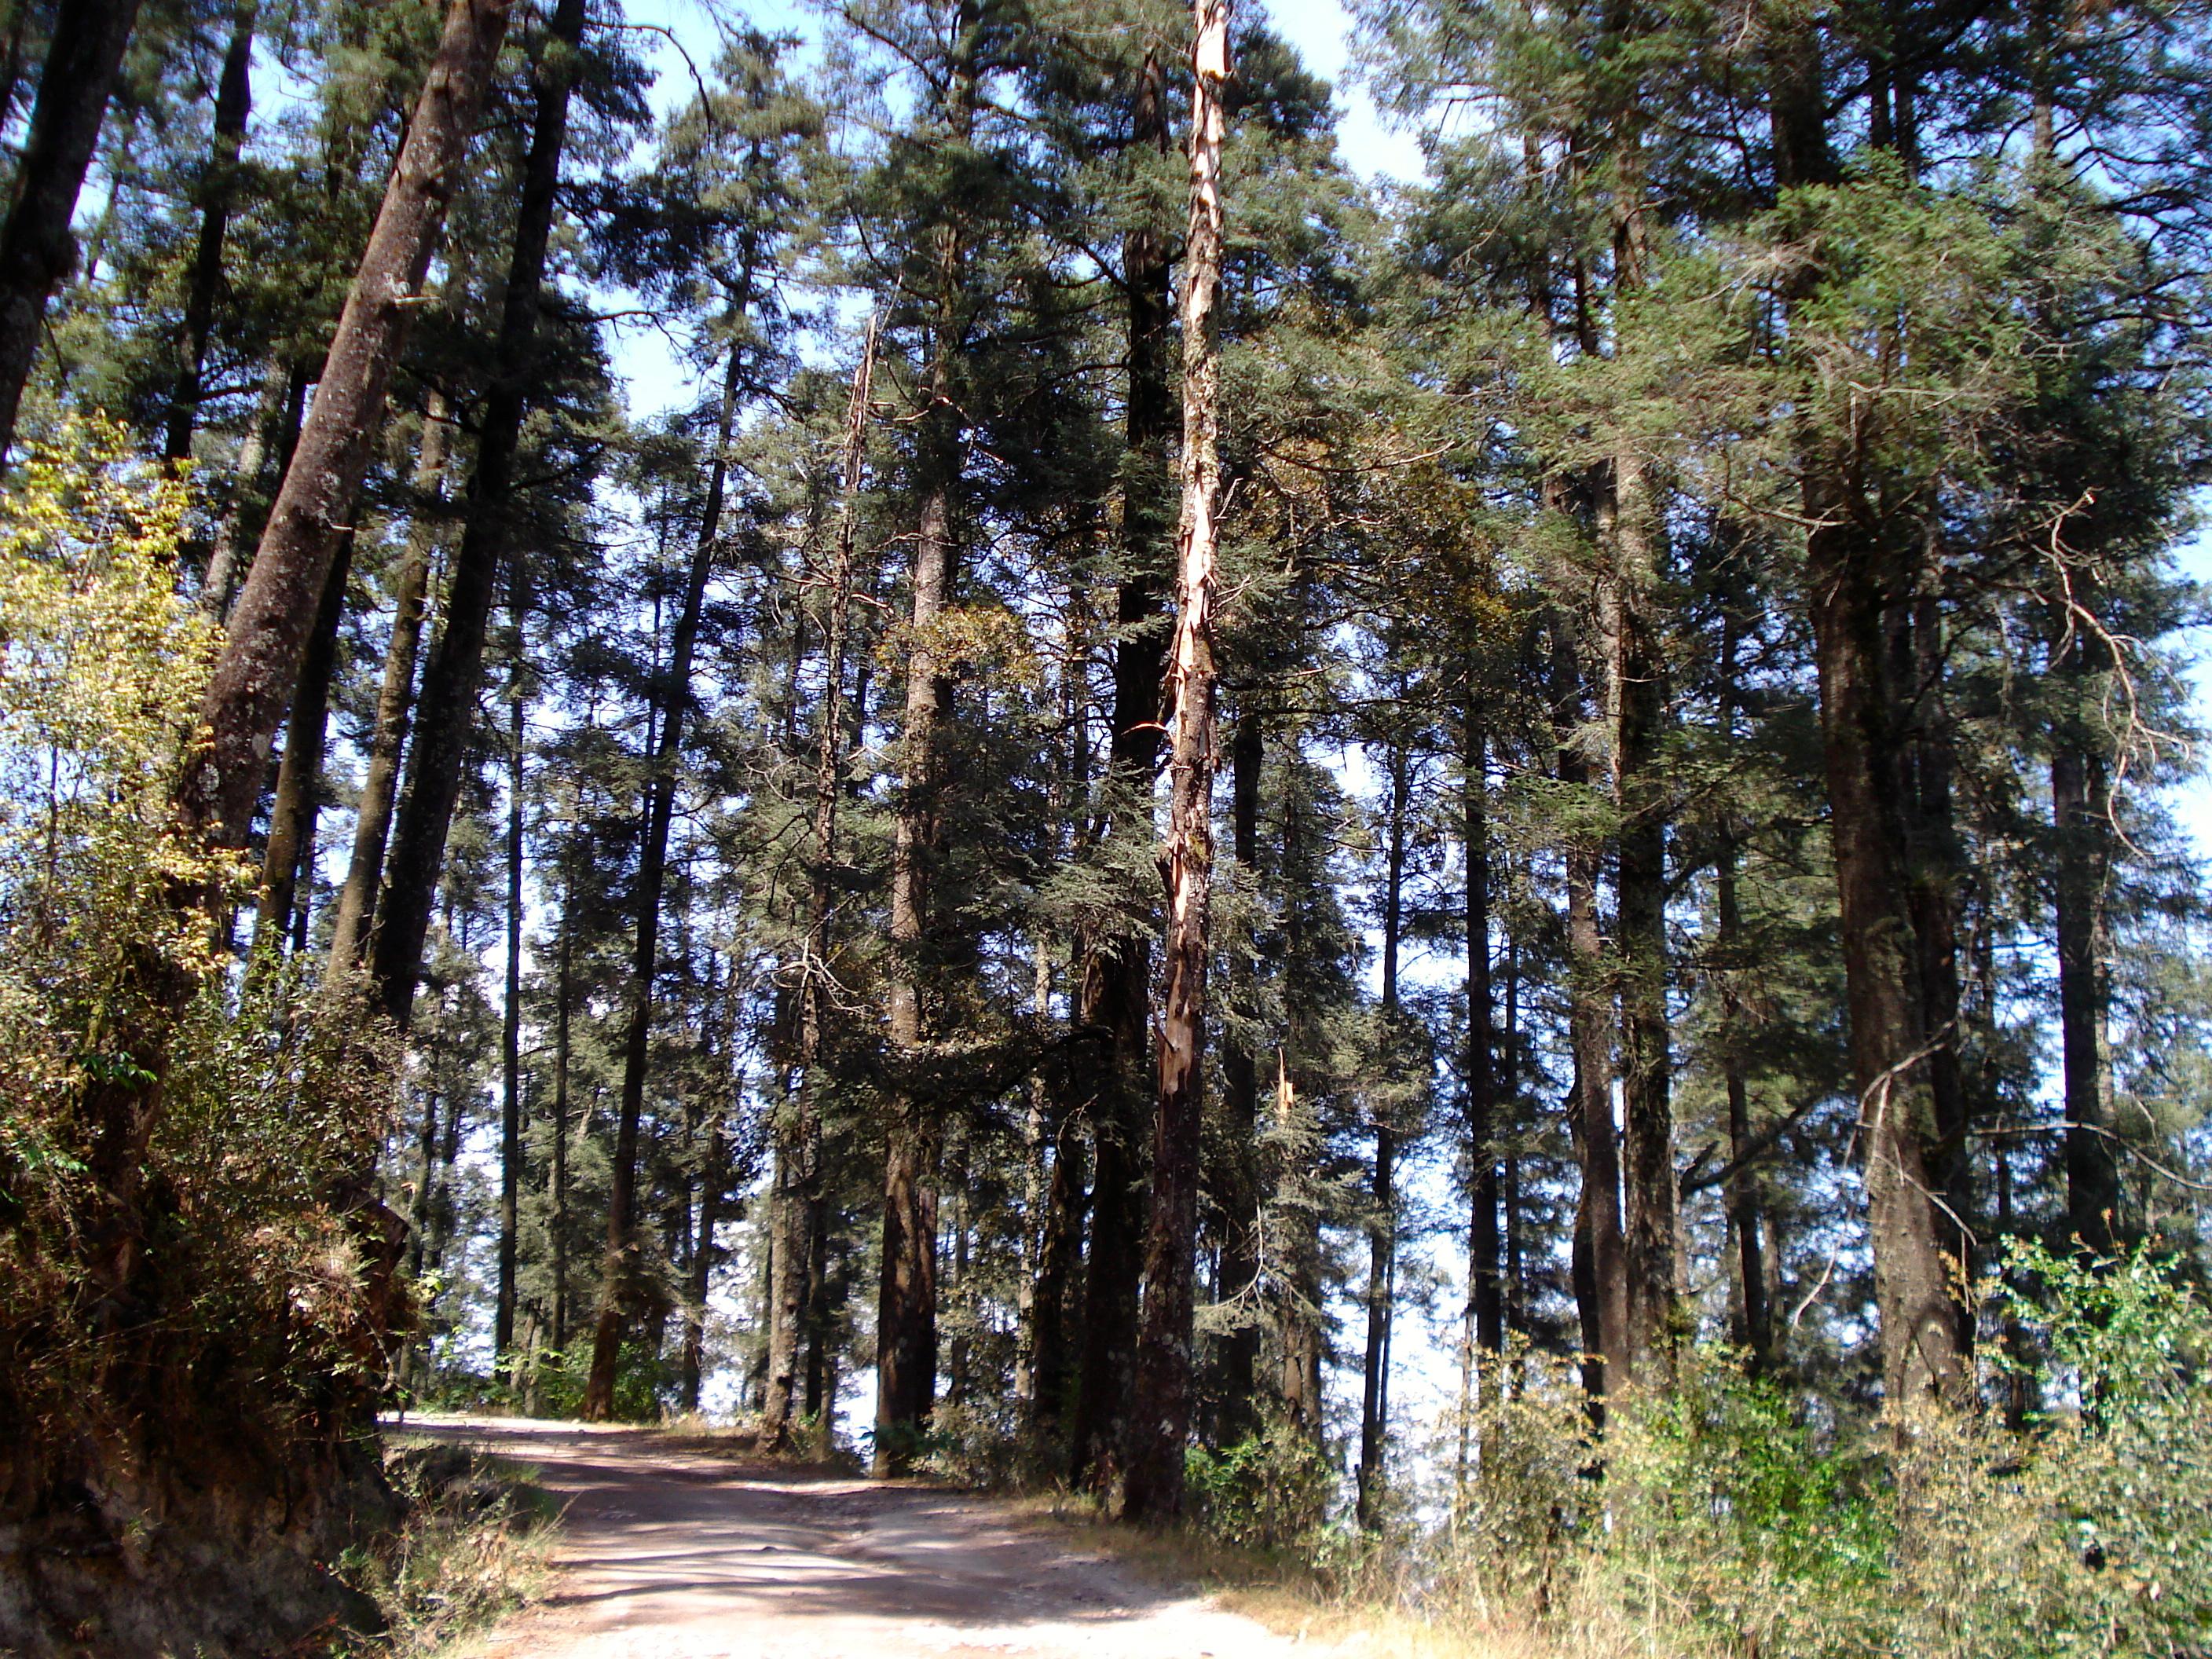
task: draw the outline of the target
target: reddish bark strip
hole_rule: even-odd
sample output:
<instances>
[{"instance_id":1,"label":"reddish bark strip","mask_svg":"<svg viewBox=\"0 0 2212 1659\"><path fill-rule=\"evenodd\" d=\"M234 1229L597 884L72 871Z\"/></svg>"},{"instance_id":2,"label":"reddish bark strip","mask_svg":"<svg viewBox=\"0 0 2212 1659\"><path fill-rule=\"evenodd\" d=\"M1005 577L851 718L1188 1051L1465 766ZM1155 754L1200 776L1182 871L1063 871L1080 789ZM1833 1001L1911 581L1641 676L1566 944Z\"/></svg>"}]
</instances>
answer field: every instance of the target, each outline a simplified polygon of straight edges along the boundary
<instances>
[{"instance_id":1,"label":"reddish bark strip","mask_svg":"<svg viewBox=\"0 0 2212 1659\"><path fill-rule=\"evenodd\" d=\"M1230 0L1194 0L1194 84L1190 151L1191 201L1182 315L1184 360L1176 625L1169 658L1168 693L1172 704L1170 825L1162 858L1169 904L1152 1194L1125 1504L1130 1517L1173 1517L1183 1508L1185 1448L1191 1420L1194 1267L1212 848L1211 809L1215 758L1213 614L1220 481L1217 445L1220 367L1216 314L1224 228L1219 180L1224 123L1223 89L1229 70Z\"/></svg>"}]
</instances>

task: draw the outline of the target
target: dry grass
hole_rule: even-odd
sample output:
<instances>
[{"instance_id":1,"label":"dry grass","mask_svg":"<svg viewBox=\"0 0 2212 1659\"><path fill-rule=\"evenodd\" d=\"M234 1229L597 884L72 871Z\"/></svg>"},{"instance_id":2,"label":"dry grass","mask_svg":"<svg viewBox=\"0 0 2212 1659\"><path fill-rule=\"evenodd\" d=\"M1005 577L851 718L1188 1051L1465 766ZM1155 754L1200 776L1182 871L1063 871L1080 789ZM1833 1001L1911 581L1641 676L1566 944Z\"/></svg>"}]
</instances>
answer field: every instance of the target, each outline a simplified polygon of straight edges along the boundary
<instances>
[{"instance_id":1,"label":"dry grass","mask_svg":"<svg viewBox=\"0 0 2212 1659\"><path fill-rule=\"evenodd\" d=\"M1432 1619L1381 1595L1340 1588L1301 1558L1231 1547L1193 1527L1143 1528L1109 1521L1089 1497L1052 1490L1013 1500L1015 1511L1062 1527L1155 1584L1206 1593L1218 1604L1304 1646L1350 1659L1564 1659L1558 1648L1534 1634L1500 1632L1476 1628L1472 1624Z\"/></svg>"},{"instance_id":2,"label":"dry grass","mask_svg":"<svg viewBox=\"0 0 2212 1659\"><path fill-rule=\"evenodd\" d=\"M403 1449L391 1462L394 1483L410 1499L408 1517L395 1534L342 1565L345 1576L380 1602L391 1623L386 1636L356 1651L379 1659L434 1659L452 1655L499 1620L544 1597L551 1579L551 1559L557 1539L557 1511L552 1499L532 1482L533 1471L489 1455L416 1445Z\"/></svg>"}]
</instances>

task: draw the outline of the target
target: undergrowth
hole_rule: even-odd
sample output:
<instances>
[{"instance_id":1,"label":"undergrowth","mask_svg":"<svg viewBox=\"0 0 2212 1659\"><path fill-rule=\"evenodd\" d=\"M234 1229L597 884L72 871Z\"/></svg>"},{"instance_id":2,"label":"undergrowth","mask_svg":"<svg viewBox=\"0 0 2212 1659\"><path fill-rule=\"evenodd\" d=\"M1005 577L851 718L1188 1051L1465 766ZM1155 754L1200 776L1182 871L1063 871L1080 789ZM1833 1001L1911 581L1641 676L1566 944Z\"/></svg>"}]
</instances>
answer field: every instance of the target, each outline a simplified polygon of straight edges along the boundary
<instances>
[{"instance_id":1,"label":"undergrowth","mask_svg":"<svg viewBox=\"0 0 2212 1659\"><path fill-rule=\"evenodd\" d=\"M2021 1370L2038 1408L2014 1421L1992 1408L1868 1419L1781 1381L1750 1376L1737 1356L1712 1349L1684 1353L1669 1390L1613 1401L1603 1435L1593 1431L1570 1367L1516 1357L1516 1385L1467 1421L1468 1474L1457 1473L1458 1422L1441 1425L1438 1480L1395 1493L1382 1528L1363 1532L1329 1510L1330 1471L1317 1451L1274 1431L1224 1452L1192 1455L1190 1526L1127 1543L1179 1577L1198 1577L1281 1630L1343 1638L1362 1652L1541 1659L2206 1659L2212 1639L2212 1310L2148 1250L2094 1266L2018 1244L2007 1260L2008 1283L2032 1287L2008 1310L2036 1364L1984 1356L1984 1399L1998 1402Z\"/></svg>"},{"instance_id":2,"label":"undergrowth","mask_svg":"<svg viewBox=\"0 0 2212 1659\"><path fill-rule=\"evenodd\" d=\"M406 1505L406 1518L392 1533L343 1557L338 1569L349 1583L375 1601L388 1620L387 1632L374 1639L337 1650L347 1659L432 1659L541 1595L550 1578L556 1516L554 1502L521 1470L492 1457L447 1446L426 1445L401 1448L388 1460L387 1474Z\"/></svg>"}]
</instances>

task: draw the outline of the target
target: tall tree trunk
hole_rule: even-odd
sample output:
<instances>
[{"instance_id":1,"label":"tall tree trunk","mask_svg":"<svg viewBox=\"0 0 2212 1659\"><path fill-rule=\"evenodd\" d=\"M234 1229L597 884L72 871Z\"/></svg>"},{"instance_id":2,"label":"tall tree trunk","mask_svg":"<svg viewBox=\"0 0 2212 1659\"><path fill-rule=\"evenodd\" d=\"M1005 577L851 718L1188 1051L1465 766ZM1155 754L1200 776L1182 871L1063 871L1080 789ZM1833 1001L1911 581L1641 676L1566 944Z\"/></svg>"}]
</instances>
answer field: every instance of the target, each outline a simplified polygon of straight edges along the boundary
<instances>
[{"instance_id":1,"label":"tall tree trunk","mask_svg":"<svg viewBox=\"0 0 2212 1659\"><path fill-rule=\"evenodd\" d=\"M1761 1215L1754 1159L1744 1055L1745 1012L1738 984L1746 967L1738 891L1740 850L1732 814L1723 825L1717 867L1717 945L1721 958L1722 1046L1732 1172L1724 1188L1724 1204L1734 1244L1738 1328L1732 1334L1748 1355L1748 1366L1756 1374L1771 1369L1773 1342L1762 1254ZM1723 756L1732 762L1736 748L1737 667L1740 620L1733 605L1723 611L1720 698Z\"/></svg>"},{"instance_id":2,"label":"tall tree trunk","mask_svg":"<svg viewBox=\"0 0 2212 1659\"><path fill-rule=\"evenodd\" d=\"M2050 765L2056 848L2053 891L2057 953L2065 1128L2066 1223L2070 1239L2093 1261L2110 1256L2121 1231L2115 1224L2122 1194L2118 1164L2111 1141L2106 1012L2109 1000L2106 908L2112 859L2112 802L2106 764L2081 735L2087 722L2087 707L2068 707ZM2089 695L2082 666L2086 642L2077 629L2060 656L2060 685L2081 705Z\"/></svg>"},{"instance_id":3,"label":"tall tree trunk","mask_svg":"<svg viewBox=\"0 0 2212 1659\"><path fill-rule=\"evenodd\" d=\"M1916 934L1910 904L1910 855L1901 817L1904 781L1899 718L1887 690L1887 616L1894 598L1882 587L1888 561L1863 527L1851 488L1865 458L1846 446L1871 440L1863 430L1850 440L1806 432L1798 464L1807 530L1806 574L1847 982L1847 993L1887 1400L1900 1408L1929 1395L1956 1399L1966 1387L1957 1301L1942 1255L1926 1147L1936 1133ZM1774 52L1771 112L1778 182L1784 188L1831 183L1835 176L1816 40L1802 26L1783 35ZM1820 276L1816 268L1801 275L1785 301L1796 305Z\"/></svg>"},{"instance_id":4,"label":"tall tree trunk","mask_svg":"<svg viewBox=\"0 0 2212 1659\"><path fill-rule=\"evenodd\" d=\"M432 562L435 552L451 426L448 407L443 395L433 390L426 403L422 435L413 478L414 503L408 536L393 580L393 617L383 667L347 874L338 897L329 958L330 973L349 971L360 963L372 923L408 726Z\"/></svg>"},{"instance_id":5,"label":"tall tree trunk","mask_svg":"<svg viewBox=\"0 0 2212 1659\"><path fill-rule=\"evenodd\" d=\"M1895 628L1907 643L1893 665L1897 677L1890 696L1911 734L1906 757L1910 782L1906 800L1911 880L1910 906L1915 928L1934 1133L1927 1149L1941 1251L1954 1263L1960 1284L1973 1282L1975 1269L1972 1227L1972 1141L1961 1054L1961 986L1958 959L1959 894L1963 874L1952 799L1953 741L1942 692L1946 660L1939 593L1941 570L1936 536L1930 529L1911 598L1896 607ZM1971 1352L1975 1318L1962 1297L1954 1301L1960 1351Z\"/></svg>"},{"instance_id":6,"label":"tall tree trunk","mask_svg":"<svg viewBox=\"0 0 2212 1659\"><path fill-rule=\"evenodd\" d=\"M1360 1453L1357 1474L1357 1516L1361 1526L1372 1528L1377 1523L1386 1475L1388 1350L1390 1334L1397 1218L1394 1182L1397 1136L1392 1104L1375 1106L1375 1152L1368 1227L1370 1255L1363 1379ZM1396 1048L1400 1012L1398 980L1402 926L1409 762L1404 742L1394 739L1389 746L1380 1018L1385 1055ZM1384 1075L1395 1076L1398 1067L1386 1062Z\"/></svg>"},{"instance_id":7,"label":"tall tree trunk","mask_svg":"<svg viewBox=\"0 0 2212 1659\"><path fill-rule=\"evenodd\" d=\"M611 1173L607 1256L583 1413L589 1420L603 1420L611 1414L625 1299L635 1269L634 1211L638 1147L658 970L659 913L684 726L691 697L691 668L700 615L720 543L729 448L743 378L743 356L733 345L722 392L707 497L672 641L670 665L657 696L659 720L635 891L637 909L617 1139Z\"/></svg>"},{"instance_id":8,"label":"tall tree trunk","mask_svg":"<svg viewBox=\"0 0 2212 1659\"><path fill-rule=\"evenodd\" d=\"M1487 813L1488 734L1476 678L1477 664L1469 660L1468 703L1463 714L1462 837L1466 867L1468 1035L1466 1071L1469 1217L1468 1324L1471 1339L1468 1362L1483 1387L1495 1377L1494 1364L1504 1347L1504 1308L1500 1277L1499 1193L1496 1142L1498 1094L1491 967L1490 891L1492 877Z\"/></svg>"},{"instance_id":9,"label":"tall tree trunk","mask_svg":"<svg viewBox=\"0 0 2212 1659\"><path fill-rule=\"evenodd\" d=\"M1854 1065L1860 1111L1887 1397L1899 1407L1931 1393L1954 1395L1964 1385L1956 1302L1942 1254L1930 1171L1923 1152L1936 1129L1904 836L1896 819L1899 786L1893 727L1881 688L1882 605L1846 528L1823 526L1808 532L1808 570L1832 841L1838 872ZM1808 516L1819 523L1836 504L1825 498L1826 471L1809 474L1814 495Z\"/></svg>"},{"instance_id":10,"label":"tall tree trunk","mask_svg":"<svg viewBox=\"0 0 2212 1659\"><path fill-rule=\"evenodd\" d=\"M1617 891L1627 1322L1614 1388L1665 1366L1678 1325L1675 1258L1680 1241L1673 1142L1667 987L1665 790L1656 771L1667 704L1659 588L1663 533L1649 462L1631 440L1614 450L1600 499L1599 538L1606 560L1607 702L1612 738L1613 789L1619 817ZM1616 358L1632 357L1641 347L1631 321L1634 301L1646 285L1649 257L1640 118L1632 112L1616 125L1610 140L1620 179L1613 233Z\"/></svg>"},{"instance_id":11,"label":"tall tree trunk","mask_svg":"<svg viewBox=\"0 0 2212 1659\"><path fill-rule=\"evenodd\" d=\"M573 1006L574 999L574 951L575 884L572 870L565 878L556 957L552 1121L547 1246L552 1283L552 1346L568 1361L570 1320L568 1244L568 1146Z\"/></svg>"},{"instance_id":12,"label":"tall tree trunk","mask_svg":"<svg viewBox=\"0 0 2212 1659\"><path fill-rule=\"evenodd\" d=\"M1507 1332L1526 1334L1528 1302L1523 1249L1524 1231L1520 1158L1510 1150L1501 1164L1504 1268L1502 1292L1501 1327ZM1518 941L1509 937L1506 948L1501 1096L1507 1106L1517 1109L1520 1095L1518 1022L1521 979ZM1517 1382L1509 1381L1509 1386L1517 1394Z\"/></svg>"},{"instance_id":13,"label":"tall tree trunk","mask_svg":"<svg viewBox=\"0 0 2212 1659\"><path fill-rule=\"evenodd\" d=\"M388 380L400 349L507 21L512 0L451 0L441 39L325 362L313 404L234 612L226 642L203 701L202 722L213 736L207 764L190 769L180 793L186 817L228 845L243 842L276 725L294 687L331 562L344 530L383 415Z\"/></svg>"},{"instance_id":14,"label":"tall tree trunk","mask_svg":"<svg viewBox=\"0 0 2212 1659\"><path fill-rule=\"evenodd\" d=\"M695 1413L699 1408L705 1364L705 1338L708 1309L717 1254L716 1229L720 1223L722 1196L729 1182L729 1155L723 1110L718 1106L708 1112L704 1127L705 1144L700 1160L696 1219L690 1261L679 1370L680 1398L684 1410ZM742 1073L735 1079L734 1094L741 1097L744 1085Z\"/></svg>"},{"instance_id":15,"label":"tall tree trunk","mask_svg":"<svg viewBox=\"0 0 2212 1659\"><path fill-rule=\"evenodd\" d=\"M679 1369L679 1394L684 1410L698 1411L705 1366L705 1335L708 1303L711 1291L721 1188L726 1179L726 1148L722 1116L719 1109L709 1114L705 1125L706 1143L702 1154L696 1226L690 1260Z\"/></svg>"},{"instance_id":16,"label":"tall tree trunk","mask_svg":"<svg viewBox=\"0 0 2212 1659\"><path fill-rule=\"evenodd\" d=\"M1016 1335L1012 1381L1013 1400L1027 1423L1036 1421L1037 1355L1039 1347L1039 1273L1044 1249L1043 1224L1049 1179L1048 1169L1053 1136L1053 1100L1049 1080L1042 1071L1030 1079L1023 1144L1023 1179L1018 1282L1016 1287ZM1041 929L1031 941L1032 981L1031 1006L1036 1042L1042 1043L1051 1017L1052 962L1048 940Z\"/></svg>"},{"instance_id":17,"label":"tall tree trunk","mask_svg":"<svg viewBox=\"0 0 2212 1659\"><path fill-rule=\"evenodd\" d=\"M1224 87L1229 73L1230 0L1194 0L1194 79L1190 144L1191 202L1181 317L1183 356L1182 503L1177 539L1176 623L1169 653L1167 687L1171 708L1169 823L1162 854L1168 909L1152 1196L1126 1486L1126 1512L1136 1518L1172 1518L1181 1514L1192 1404L1194 1279L1212 853L1211 808L1216 755L1213 634L1220 481L1217 447L1220 374L1216 313L1224 236L1219 166L1224 131Z\"/></svg>"},{"instance_id":18,"label":"tall tree trunk","mask_svg":"<svg viewBox=\"0 0 2212 1659\"><path fill-rule=\"evenodd\" d=\"M179 350L179 374L165 423L164 455L173 462L190 458L191 437L203 394L203 371L211 337L215 307L222 284L224 240L237 189L240 157L251 108L251 63L259 9L258 0L236 0L230 37L222 67L213 119L211 155L197 191L201 222L187 283Z\"/></svg>"},{"instance_id":19,"label":"tall tree trunk","mask_svg":"<svg viewBox=\"0 0 2212 1659\"><path fill-rule=\"evenodd\" d=\"M819 1253L824 1223L820 1166L821 1128L815 1092L825 1031L838 802L843 787L845 728L842 711L854 576L854 537L870 411L878 319L871 317L848 401L840 517L830 577L830 602L823 625L824 690L818 725L813 788L806 941L798 989L799 1027L793 1118L779 1135L769 1348L762 1418L762 1442L774 1447L787 1441L799 1384L799 1344L819 1324L816 1299L823 1275Z\"/></svg>"},{"instance_id":20,"label":"tall tree trunk","mask_svg":"<svg viewBox=\"0 0 2212 1659\"><path fill-rule=\"evenodd\" d=\"M1613 1115L1608 988L1611 974L1601 931L1596 897L1601 854L1586 834L1571 831L1565 852L1569 963L1570 1044L1574 1060L1574 1106L1570 1116L1582 1168L1571 1266L1581 1321L1585 1388L1600 1419L1607 1395L1626 1383L1629 1300L1621 1207L1620 1145ZM1558 780L1572 791L1589 787L1589 765L1579 745L1585 680L1574 623L1562 612L1554 615L1553 692Z\"/></svg>"},{"instance_id":21,"label":"tall tree trunk","mask_svg":"<svg viewBox=\"0 0 2212 1659\"><path fill-rule=\"evenodd\" d=\"M1042 1440L1066 1421L1075 1357L1069 1328L1081 1259L1083 1232L1089 1202L1085 1143L1079 1121L1063 1110L1056 1123L1049 1176L1044 1196L1038 1255L1032 1420Z\"/></svg>"},{"instance_id":22,"label":"tall tree trunk","mask_svg":"<svg viewBox=\"0 0 2212 1659\"><path fill-rule=\"evenodd\" d=\"M1324 1356L1321 1242L1318 1208L1310 1203L1285 1205L1284 1291L1279 1310L1282 1401L1286 1425L1316 1451L1326 1444L1322 1368ZM1274 1107L1279 1134L1292 1129L1298 1108L1286 1054L1279 1050ZM1299 958L1294 950L1285 952L1287 963L1294 965Z\"/></svg>"},{"instance_id":23,"label":"tall tree trunk","mask_svg":"<svg viewBox=\"0 0 2212 1659\"><path fill-rule=\"evenodd\" d=\"M509 689L507 815L506 828L506 954L501 1029L501 1094L500 1188L493 1353L495 1370L509 1366L515 1316L519 1192L523 1163L520 1055L521 963L523 940L524 808L526 713L523 606L520 592L514 595Z\"/></svg>"},{"instance_id":24,"label":"tall tree trunk","mask_svg":"<svg viewBox=\"0 0 2212 1659\"><path fill-rule=\"evenodd\" d=\"M12 447L21 401L43 331L46 305L74 263L76 249L70 226L139 9L139 0L60 0L16 177L14 200L0 228L0 461ZM283 705L281 698L269 711L269 736ZM319 580L302 607L311 615Z\"/></svg>"},{"instance_id":25,"label":"tall tree trunk","mask_svg":"<svg viewBox=\"0 0 2212 1659\"><path fill-rule=\"evenodd\" d=\"M576 54L585 21L584 0L561 0L550 21L548 43L538 69L536 112L523 177L491 375L484 398L461 542L449 575L441 629L423 678L404 799L400 806L372 951L374 981L382 1009L401 1030L407 1028L480 688L486 631L508 534L514 474L538 351L538 322Z\"/></svg>"},{"instance_id":26,"label":"tall tree trunk","mask_svg":"<svg viewBox=\"0 0 2212 1659\"><path fill-rule=\"evenodd\" d=\"M355 538L348 534L331 567L294 700L270 816L254 939L255 951L273 955L281 950L290 927L304 855L310 847L325 750L330 695L336 669L344 598Z\"/></svg>"},{"instance_id":27,"label":"tall tree trunk","mask_svg":"<svg viewBox=\"0 0 2212 1659\"><path fill-rule=\"evenodd\" d=\"M1093 1161L1081 1371L1069 1456L1072 1479L1109 1494L1121 1481L1133 1378L1144 1217L1142 1181L1151 1021L1151 949L1141 933L1084 940L1078 975L1078 1024L1106 1034L1108 1054L1085 1103L1092 1132ZM1122 240L1127 363L1120 570L1116 590L1109 789L1127 813L1107 833L1149 836L1160 753L1165 647L1159 626L1165 564L1166 445L1175 411L1169 380L1170 267L1167 237L1153 226L1139 224ZM1147 50L1134 90L1133 143L1169 148L1165 73L1158 50Z\"/></svg>"},{"instance_id":28,"label":"tall tree trunk","mask_svg":"<svg viewBox=\"0 0 2212 1659\"><path fill-rule=\"evenodd\" d=\"M917 455L924 489L912 567L911 623L890 905L889 1036L893 1052L910 1077L929 1030L922 989L932 919L931 880L943 833L940 732L951 712L951 685L939 661L935 624L952 597L956 558L951 517L961 473L961 428L952 359L959 348L963 239L956 209L935 230L937 292L931 337L927 407L921 413ZM941 1133L938 1109L908 1081L888 1103L878 1321L878 1395L874 1464L878 1475L902 1469L932 1407L936 1373L935 1166ZM977 93L976 58L981 0L963 0L956 15L945 112L949 144L957 153L970 143Z\"/></svg>"},{"instance_id":29,"label":"tall tree trunk","mask_svg":"<svg viewBox=\"0 0 2212 1659\"><path fill-rule=\"evenodd\" d=\"M1613 614L1608 670L1613 720L1614 795L1622 819L1618 842L1618 926L1620 971L1622 1131L1625 1198L1624 1245L1628 1309L1620 1382L1652 1378L1666 1366L1678 1329L1676 1258L1680 1239L1673 1142L1667 984L1666 820L1662 782L1655 775L1665 707L1664 668L1658 637L1655 515L1646 465L1626 451L1613 462L1612 516Z\"/></svg>"},{"instance_id":30,"label":"tall tree trunk","mask_svg":"<svg viewBox=\"0 0 2212 1659\"><path fill-rule=\"evenodd\" d=\"M1261 1268L1260 1186L1254 1151L1258 1135L1258 1064L1248 1036L1224 1045L1222 1067L1229 1130L1221 1194L1225 1219L1222 1249L1220 1301L1236 1306L1237 1322L1222 1340L1219 1443L1234 1445L1253 1433L1258 1425L1255 1385L1261 1331L1257 1305ZM1265 750L1261 714L1249 704L1240 713L1231 744L1233 852L1248 903L1257 891L1259 793ZM1237 939L1237 988L1248 1004L1242 1012L1253 1018L1257 965L1249 936Z\"/></svg>"},{"instance_id":31,"label":"tall tree trunk","mask_svg":"<svg viewBox=\"0 0 2212 1659\"><path fill-rule=\"evenodd\" d=\"M1071 1368L1070 1300L1080 1265L1083 1216L1088 1202L1081 1124L1064 1079L1073 1067L1062 1066L1055 1077L1039 1073L1031 1102L1041 1143L1036 1152L1042 1185L1032 1196L1030 1232L1036 1245L1024 1295L1029 1306L1025 1426L1040 1451L1050 1447L1066 1419ZM1085 799L1091 771L1087 690L1084 672L1091 619L1083 588L1072 592L1060 688L1066 744L1061 805L1066 809ZM1036 945L1036 992L1040 1030L1049 1018L1053 975L1048 941L1041 935ZM1079 966L1077 951L1071 951L1071 971Z\"/></svg>"}]
</instances>

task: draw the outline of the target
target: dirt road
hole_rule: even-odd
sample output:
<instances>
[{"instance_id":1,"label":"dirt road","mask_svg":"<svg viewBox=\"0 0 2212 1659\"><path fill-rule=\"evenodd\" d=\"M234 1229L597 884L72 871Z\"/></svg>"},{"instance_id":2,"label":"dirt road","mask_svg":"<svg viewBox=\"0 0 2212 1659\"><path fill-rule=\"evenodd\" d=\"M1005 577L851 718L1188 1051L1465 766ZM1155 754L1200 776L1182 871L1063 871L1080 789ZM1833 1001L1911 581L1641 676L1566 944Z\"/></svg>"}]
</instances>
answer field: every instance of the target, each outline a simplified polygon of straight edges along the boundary
<instances>
[{"instance_id":1,"label":"dirt road","mask_svg":"<svg viewBox=\"0 0 2212 1659\"><path fill-rule=\"evenodd\" d=\"M501 1627L468 1651L488 1659L1283 1659L1314 1652L1196 1597L1153 1587L1048 1522L1025 1521L990 1501L915 1486L821 1476L711 1455L645 1431L509 1419L410 1419L410 1429L500 1454L539 1470L538 1482L566 1505L556 1581L549 1602Z\"/></svg>"}]
</instances>

